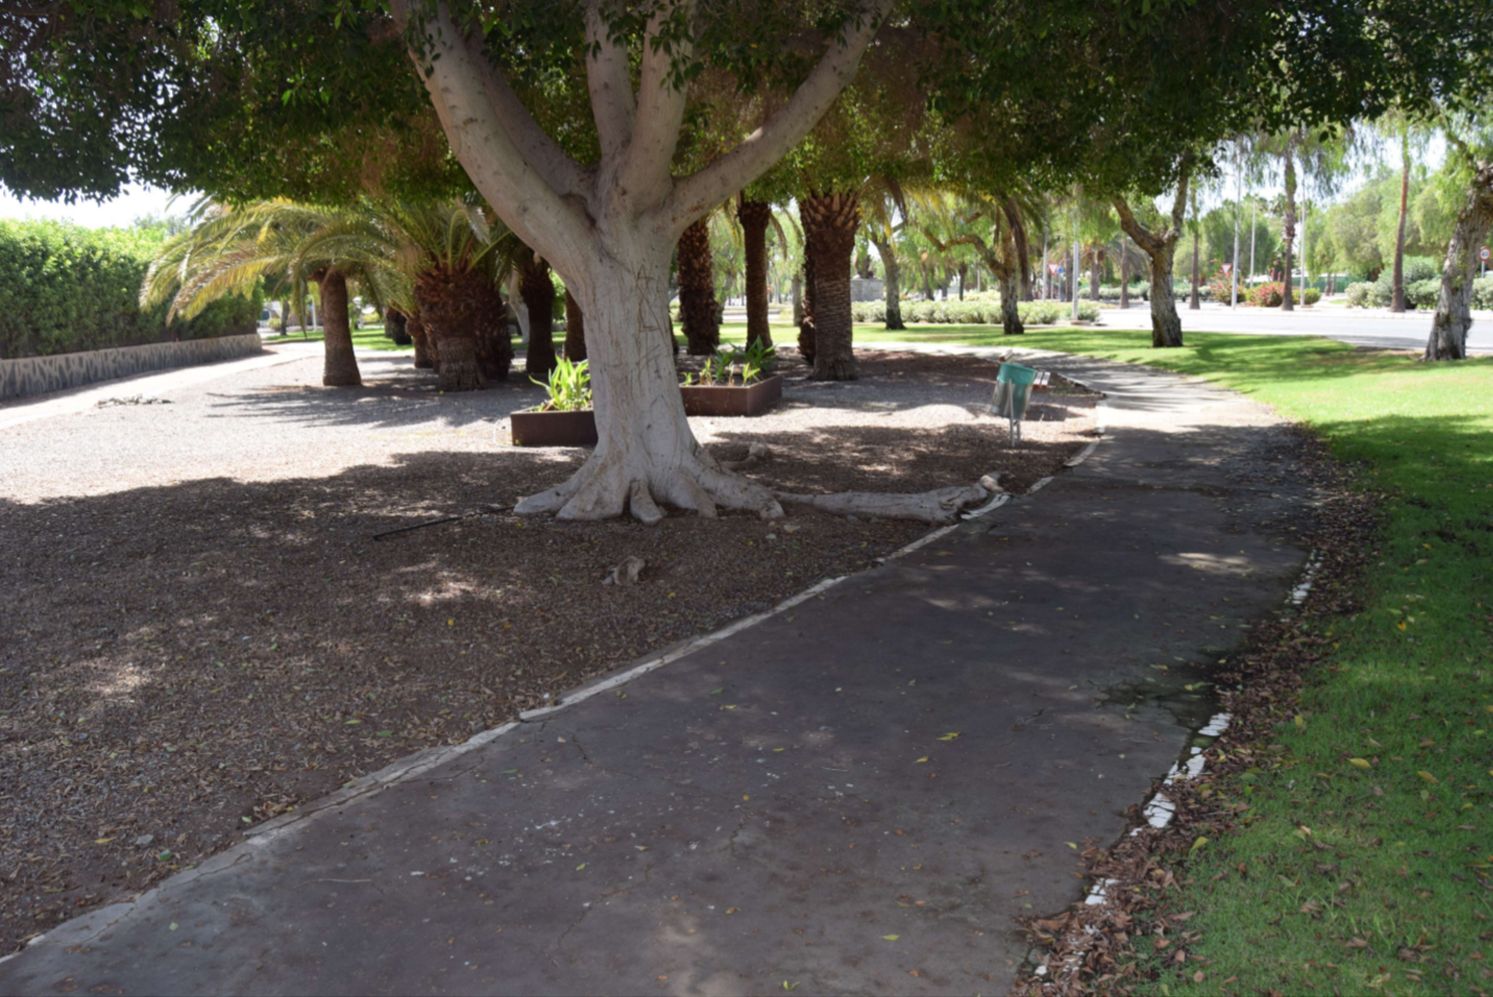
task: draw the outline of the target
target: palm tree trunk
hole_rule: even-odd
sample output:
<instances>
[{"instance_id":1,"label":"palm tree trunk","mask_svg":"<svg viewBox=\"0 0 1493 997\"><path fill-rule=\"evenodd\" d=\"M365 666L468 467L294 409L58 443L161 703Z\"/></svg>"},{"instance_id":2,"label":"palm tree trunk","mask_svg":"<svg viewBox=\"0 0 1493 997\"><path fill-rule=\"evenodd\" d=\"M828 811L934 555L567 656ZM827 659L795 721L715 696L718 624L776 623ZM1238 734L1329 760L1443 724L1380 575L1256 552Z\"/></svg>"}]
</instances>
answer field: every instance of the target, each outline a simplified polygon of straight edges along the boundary
<instances>
[{"instance_id":1,"label":"palm tree trunk","mask_svg":"<svg viewBox=\"0 0 1493 997\"><path fill-rule=\"evenodd\" d=\"M566 331L564 350L566 358L574 363L588 359L584 335L584 316L579 303L567 287L565 295L565 311Z\"/></svg>"},{"instance_id":2,"label":"palm tree trunk","mask_svg":"<svg viewBox=\"0 0 1493 997\"><path fill-rule=\"evenodd\" d=\"M1402 126L1401 139L1402 167L1399 206L1395 250L1393 262L1391 312L1402 313L1406 310L1403 264L1408 200L1408 192L1411 164L1409 152L1408 129Z\"/></svg>"},{"instance_id":3,"label":"palm tree trunk","mask_svg":"<svg viewBox=\"0 0 1493 997\"><path fill-rule=\"evenodd\" d=\"M756 342L765 347L773 346L768 313L768 267L766 233L771 220L771 207L769 203L742 198L739 202L737 214L742 227L743 237L746 292L747 332L746 336L748 344Z\"/></svg>"},{"instance_id":4,"label":"palm tree trunk","mask_svg":"<svg viewBox=\"0 0 1493 997\"><path fill-rule=\"evenodd\" d=\"M553 337L554 288L548 263L528 252L524 252L520 270L520 291L529 323L529 339L526 356L525 369L529 376L545 379L555 366L556 358Z\"/></svg>"},{"instance_id":5,"label":"palm tree trunk","mask_svg":"<svg viewBox=\"0 0 1493 997\"><path fill-rule=\"evenodd\" d=\"M850 288L851 262L859 220L857 195L853 192L809 196L801 202L805 231L815 232L810 244L814 270L814 368L811 376L818 380L852 380L859 376L853 350L853 326Z\"/></svg>"},{"instance_id":6,"label":"palm tree trunk","mask_svg":"<svg viewBox=\"0 0 1493 997\"><path fill-rule=\"evenodd\" d=\"M475 327L478 363L484 377L489 381L507 381L514 353L506 305L499 288L488 273L474 272L471 293L476 303Z\"/></svg>"},{"instance_id":7,"label":"palm tree trunk","mask_svg":"<svg viewBox=\"0 0 1493 997\"><path fill-rule=\"evenodd\" d=\"M431 369L435 367L435 361L430 339L426 331L418 309L408 316L406 328L415 345L414 360L414 367L424 369Z\"/></svg>"},{"instance_id":8,"label":"palm tree trunk","mask_svg":"<svg viewBox=\"0 0 1493 997\"><path fill-rule=\"evenodd\" d=\"M1445 258L1437 308L1424 356L1428 360L1465 359L1467 334L1472 321L1470 314L1472 290L1477 268L1477 250L1493 226L1493 161L1477 165L1467 200L1459 215Z\"/></svg>"},{"instance_id":9,"label":"palm tree trunk","mask_svg":"<svg viewBox=\"0 0 1493 997\"><path fill-rule=\"evenodd\" d=\"M713 280L713 268L707 219L699 219L684 230L678 241L678 264L680 315L684 330L688 353L692 355L710 355L719 347L719 328Z\"/></svg>"},{"instance_id":10,"label":"palm tree trunk","mask_svg":"<svg viewBox=\"0 0 1493 997\"><path fill-rule=\"evenodd\" d=\"M433 344L440 390L450 392L474 390L485 387L486 379L479 357L478 328L491 306L482 299L479 286L485 279L469 271L451 271L441 264L422 271L415 280L415 292L425 333Z\"/></svg>"},{"instance_id":11,"label":"palm tree trunk","mask_svg":"<svg viewBox=\"0 0 1493 997\"><path fill-rule=\"evenodd\" d=\"M385 336L397 345L404 346L410 345L412 341L407 328L407 316L397 308L390 307L385 310Z\"/></svg>"},{"instance_id":12,"label":"palm tree trunk","mask_svg":"<svg viewBox=\"0 0 1493 997\"><path fill-rule=\"evenodd\" d=\"M323 385L328 386L360 386L362 382L353 346L348 314L348 293L345 275L333 267L319 272L314 278L317 282L322 303L324 342L324 366Z\"/></svg>"},{"instance_id":13,"label":"palm tree trunk","mask_svg":"<svg viewBox=\"0 0 1493 997\"><path fill-rule=\"evenodd\" d=\"M815 265L816 254L814 246L816 236L806 223L803 224L804 240L803 288L799 324L798 349L803 360L811 367L814 363L816 351L815 320L815 296L816 292ZM801 202L800 211L802 217L803 207Z\"/></svg>"}]
</instances>

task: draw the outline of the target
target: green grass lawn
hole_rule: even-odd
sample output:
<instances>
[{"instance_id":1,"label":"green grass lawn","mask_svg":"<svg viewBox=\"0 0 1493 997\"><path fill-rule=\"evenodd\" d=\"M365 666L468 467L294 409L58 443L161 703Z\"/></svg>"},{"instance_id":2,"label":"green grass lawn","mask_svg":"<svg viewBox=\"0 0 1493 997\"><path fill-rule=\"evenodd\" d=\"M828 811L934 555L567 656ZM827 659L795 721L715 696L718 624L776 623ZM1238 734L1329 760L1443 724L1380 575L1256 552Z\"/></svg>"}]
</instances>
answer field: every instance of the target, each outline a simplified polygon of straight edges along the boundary
<instances>
[{"instance_id":1,"label":"green grass lawn","mask_svg":"<svg viewBox=\"0 0 1493 997\"><path fill-rule=\"evenodd\" d=\"M391 351L413 351L413 346L398 346L384 335L383 323L369 325L365 323L361 328L352 330L352 337L355 347ZM321 342L323 337L320 329L308 328L304 336L293 324L287 335L270 337L264 340L267 344L305 342Z\"/></svg>"},{"instance_id":2,"label":"green grass lawn","mask_svg":"<svg viewBox=\"0 0 1493 997\"><path fill-rule=\"evenodd\" d=\"M1243 392L1319 432L1337 456L1361 467L1365 486L1383 493L1383 530L1363 586L1363 612L1326 623L1336 651L1306 687L1296 722L1278 731L1285 754L1281 767L1251 772L1227 790L1250 805L1245 827L1197 852L1175 909L1197 911L1188 926L1203 933L1190 952L1211 961L1203 983L1192 983L1193 963L1182 972L1164 971L1157 989L1166 993L1481 993L1493 988L1493 931L1493 670L1493 358L1432 366L1402 355L1363 352L1323 339L1187 333L1186 348L1154 351L1145 332L1074 329L1033 330L1016 342L987 327L930 326L893 334L858 325L857 342L904 340L1043 348L1158 366L1208 379Z\"/></svg>"}]
</instances>

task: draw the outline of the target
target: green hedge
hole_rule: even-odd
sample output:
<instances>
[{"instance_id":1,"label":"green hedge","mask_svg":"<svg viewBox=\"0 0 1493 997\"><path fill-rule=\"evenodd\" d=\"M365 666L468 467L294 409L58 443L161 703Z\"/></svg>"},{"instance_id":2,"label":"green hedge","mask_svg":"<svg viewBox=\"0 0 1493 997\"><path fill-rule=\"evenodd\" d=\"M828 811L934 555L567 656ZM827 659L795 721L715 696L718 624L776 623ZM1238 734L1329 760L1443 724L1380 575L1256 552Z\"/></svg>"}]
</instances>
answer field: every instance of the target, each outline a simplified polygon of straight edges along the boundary
<instances>
[{"instance_id":1,"label":"green hedge","mask_svg":"<svg viewBox=\"0 0 1493 997\"><path fill-rule=\"evenodd\" d=\"M140 287L151 258L167 237L162 227L127 229L89 229L58 222L0 222L0 358L57 354L175 340L253 333L262 304L257 294L254 298L230 297L220 300L190 321L165 322L165 305L142 313L137 304Z\"/></svg>"},{"instance_id":2,"label":"green hedge","mask_svg":"<svg viewBox=\"0 0 1493 997\"><path fill-rule=\"evenodd\" d=\"M1380 281L1351 283L1345 290L1346 303L1348 307L1363 307L1386 308L1391 305L1391 285L1381 277ZM1406 280L1406 305L1410 308L1422 310L1434 310L1438 302L1441 281L1440 274L1422 279ZM1493 276L1474 279L1472 293L1472 308L1477 309L1493 309ZM1411 272L1407 266L1407 278Z\"/></svg>"},{"instance_id":3,"label":"green hedge","mask_svg":"<svg viewBox=\"0 0 1493 997\"><path fill-rule=\"evenodd\" d=\"M998 294L988 293L968 296L964 301L946 300L903 302L901 308L902 321L913 323L970 325L983 324L997 325L1002 323L1001 309ZM1071 315L1071 304L1051 301L1018 302L1018 310L1023 324L1040 325L1057 323L1068 320ZM882 301L856 302L852 307L854 320L858 322L885 322L885 307ZM1099 316L1099 306L1091 301L1079 301L1079 318L1083 321L1096 321Z\"/></svg>"}]
</instances>

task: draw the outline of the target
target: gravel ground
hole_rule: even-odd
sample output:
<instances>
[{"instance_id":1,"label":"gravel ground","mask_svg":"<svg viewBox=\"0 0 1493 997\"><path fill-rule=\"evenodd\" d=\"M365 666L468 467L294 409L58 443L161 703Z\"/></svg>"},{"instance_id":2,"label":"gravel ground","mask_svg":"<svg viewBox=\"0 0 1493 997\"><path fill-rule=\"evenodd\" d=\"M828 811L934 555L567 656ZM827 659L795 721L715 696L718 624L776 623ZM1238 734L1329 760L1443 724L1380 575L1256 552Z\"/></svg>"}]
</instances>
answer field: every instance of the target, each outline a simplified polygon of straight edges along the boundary
<instances>
[{"instance_id":1,"label":"gravel ground","mask_svg":"<svg viewBox=\"0 0 1493 997\"><path fill-rule=\"evenodd\" d=\"M241 370L227 378L154 379L157 395L94 387L89 406L24 422L0 418L0 814L0 952L80 910L135 891L229 844L238 831L420 748L458 741L643 653L766 607L822 578L859 570L926 531L920 524L799 514L777 524L733 514L714 522L679 516L653 529L629 522L569 524L481 512L561 480L585 452L507 447L507 413L536 403L541 392L521 379L486 392L443 396L400 355L363 357L365 389L321 389L319 357ZM1034 407L1021 450L1007 448L1004 422L984 414L995 365L967 358L866 352L861 382L823 385L806 382L796 362L782 364L790 382L781 407L757 420L692 419L698 436L720 457L736 457L755 441L772 449L749 473L783 489L916 491L971 481L992 470L1014 491L1055 470L1093 435L1093 396L1059 388ZM638 585L603 588L600 578L630 554L648 563ZM373 534L433 517L475 512L476 516L374 542Z\"/></svg>"}]
</instances>

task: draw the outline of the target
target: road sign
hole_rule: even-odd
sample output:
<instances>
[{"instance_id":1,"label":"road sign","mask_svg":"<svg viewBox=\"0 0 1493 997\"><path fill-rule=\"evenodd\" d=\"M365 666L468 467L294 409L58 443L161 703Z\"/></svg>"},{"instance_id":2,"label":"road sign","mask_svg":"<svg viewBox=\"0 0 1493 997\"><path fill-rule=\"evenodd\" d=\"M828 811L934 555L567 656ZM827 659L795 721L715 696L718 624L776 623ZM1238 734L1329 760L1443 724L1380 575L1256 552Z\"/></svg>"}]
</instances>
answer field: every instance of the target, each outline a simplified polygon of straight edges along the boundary
<instances>
[{"instance_id":1,"label":"road sign","mask_svg":"<svg viewBox=\"0 0 1493 997\"><path fill-rule=\"evenodd\" d=\"M1059 268L1057 264L1049 263L1048 265L1049 273L1054 274L1058 272Z\"/></svg>"},{"instance_id":2,"label":"road sign","mask_svg":"<svg viewBox=\"0 0 1493 997\"><path fill-rule=\"evenodd\" d=\"M1480 259L1484 263L1488 262L1493 255L1490 251L1489 247L1485 246L1481 248L1479 255Z\"/></svg>"},{"instance_id":3,"label":"road sign","mask_svg":"<svg viewBox=\"0 0 1493 997\"><path fill-rule=\"evenodd\" d=\"M1222 266L1222 270L1225 275L1229 275L1232 270L1232 263L1223 263Z\"/></svg>"}]
</instances>

